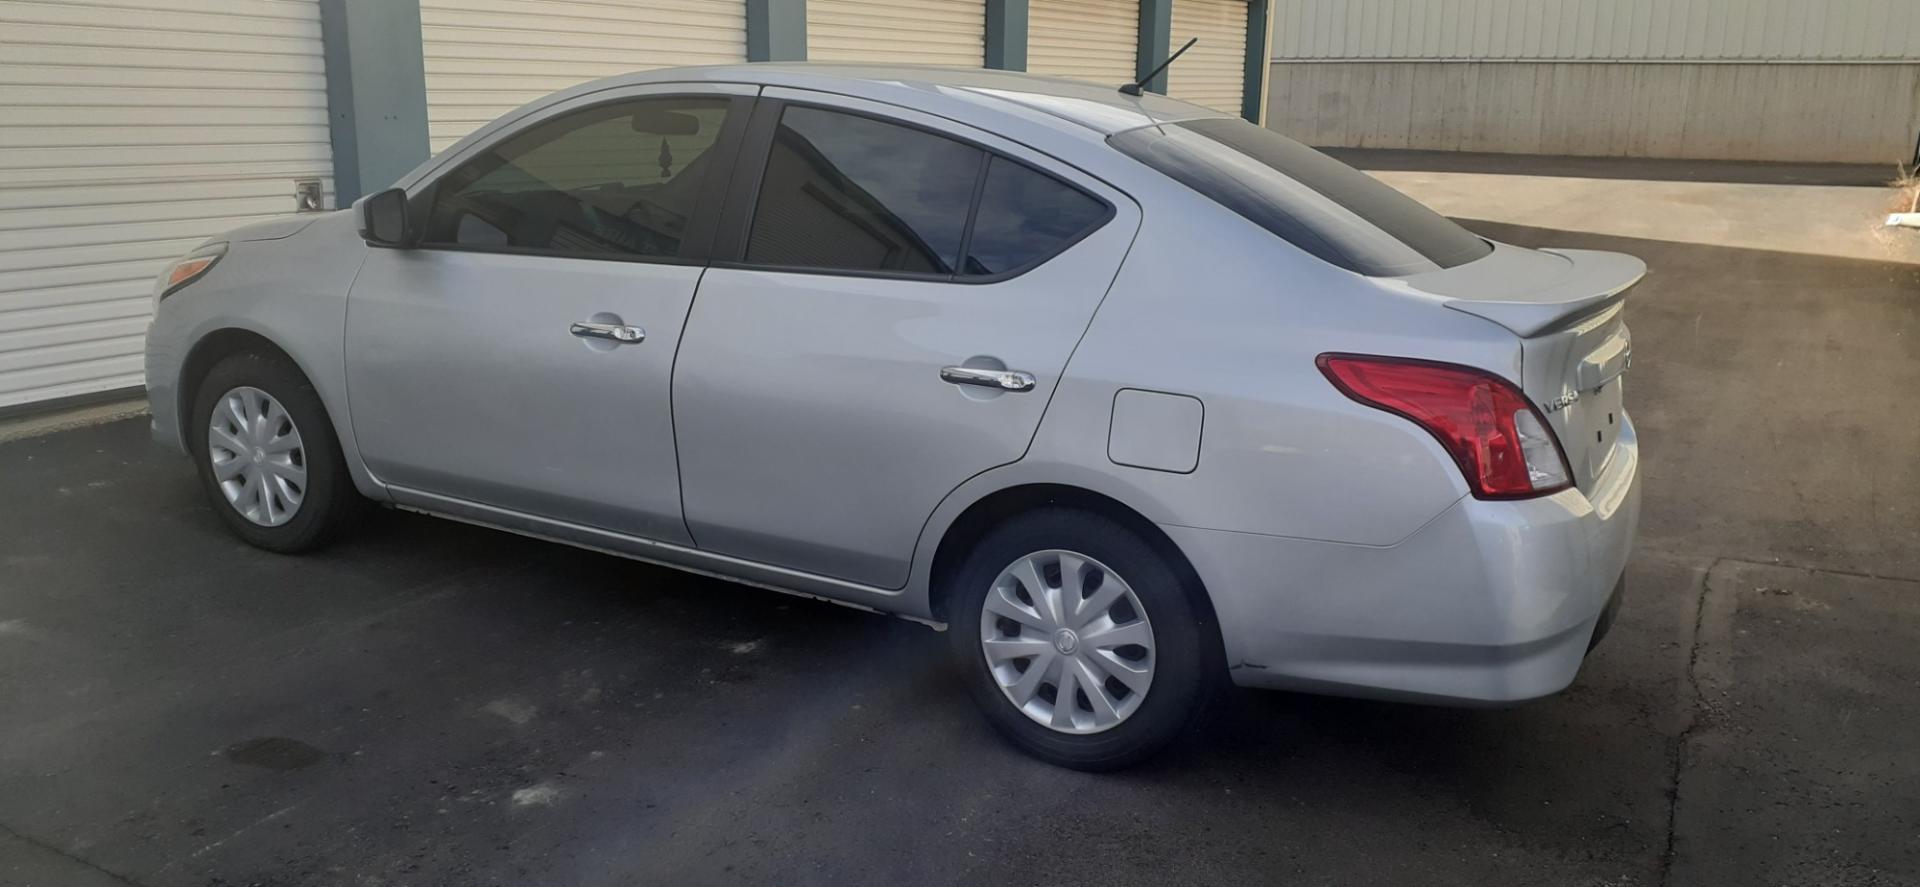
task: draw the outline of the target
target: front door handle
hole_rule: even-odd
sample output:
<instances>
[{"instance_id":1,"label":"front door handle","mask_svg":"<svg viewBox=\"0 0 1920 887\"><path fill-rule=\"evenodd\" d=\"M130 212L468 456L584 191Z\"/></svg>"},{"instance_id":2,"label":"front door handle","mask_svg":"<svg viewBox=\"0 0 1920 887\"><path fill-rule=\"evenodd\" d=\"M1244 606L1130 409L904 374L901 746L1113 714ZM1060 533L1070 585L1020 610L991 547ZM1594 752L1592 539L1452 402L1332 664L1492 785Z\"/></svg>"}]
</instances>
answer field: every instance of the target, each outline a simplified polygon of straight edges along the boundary
<instances>
[{"instance_id":1,"label":"front door handle","mask_svg":"<svg viewBox=\"0 0 1920 887\"><path fill-rule=\"evenodd\" d=\"M603 339L622 344L633 344L645 341L645 331L640 327L614 323L583 321L573 323L570 328L571 334L578 337Z\"/></svg>"},{"instance_id":2,"label":"front door handle","mask_svg":"<svg viewBox=\"0 0 1920 887\"><path fill-rule=\"evenodd\" d=\"M978 386L1006 392L1030 392L1036 385L1035 375L1023 371L982 369L959 366L950 366L940 369L940 377L943 381L954 384Z\"/></svg>"}]
</instances>

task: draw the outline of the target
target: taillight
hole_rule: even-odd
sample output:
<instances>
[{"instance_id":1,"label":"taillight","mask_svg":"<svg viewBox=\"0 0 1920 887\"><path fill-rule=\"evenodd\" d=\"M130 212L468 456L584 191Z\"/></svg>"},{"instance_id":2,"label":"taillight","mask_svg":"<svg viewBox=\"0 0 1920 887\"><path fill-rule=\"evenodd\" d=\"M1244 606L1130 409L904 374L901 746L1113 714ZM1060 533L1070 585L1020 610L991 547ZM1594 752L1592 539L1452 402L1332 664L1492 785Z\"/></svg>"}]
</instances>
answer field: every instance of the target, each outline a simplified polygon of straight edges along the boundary
<instances>
[{"instance_id":1,"label":"taillight","mask_svg":"<svg viewBox=\"0 0 1920 887\"><path fill-rule=\"evenodd\" d=\"M1492 373L1466 366L1405 358L1325 353L1315 361L1327 378L1352 400L1406 417L1428 431L1448 450L1464 474L1476 497L1484 499L1528 498L1553 493L1571 486L1569 467L1559 443L1537 409L1514 384Z\"/></svg>"}]
</instances>

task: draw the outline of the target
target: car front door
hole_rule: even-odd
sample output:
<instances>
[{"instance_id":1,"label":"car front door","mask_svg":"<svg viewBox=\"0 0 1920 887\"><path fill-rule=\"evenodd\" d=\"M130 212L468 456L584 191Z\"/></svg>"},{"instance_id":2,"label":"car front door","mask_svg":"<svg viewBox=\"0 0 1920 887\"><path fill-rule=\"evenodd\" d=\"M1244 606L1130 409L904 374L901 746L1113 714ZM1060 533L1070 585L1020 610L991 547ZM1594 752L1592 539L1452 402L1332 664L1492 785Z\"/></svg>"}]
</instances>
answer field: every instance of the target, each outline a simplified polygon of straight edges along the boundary
<instances>
[{"instance_id":1,"label":"car front door","mask_svg":"<svg viewBox=\"0 0 1920 887\"><path fill-rule=\"evenodd\" d=\"M941 499L971 476L1024 454L1070 355L1119 268L1138 225L1138 208L1120 193L1005 140L906 109L770 87L756 107L728 211L683 338L673 386L686 518L699 548L887 589L905 584L918 533Z\"/></svg>"},{"instance_id":2,"label":"car front door","mask_svg":"<svg viewBox=\"0 0 1920 887\"><path fill-rule=\"evenodd\" d=\"M753 90L745 86L661 86L576 98L541 112L473 151L409 196L421 233L415 249L372 249L351 291L345 342L351 417L367 466L404 502L457 510L477 505L681 544L690 542L681 515L670 400L674 352L702 270Z\"/></svg>"}]
</instances>

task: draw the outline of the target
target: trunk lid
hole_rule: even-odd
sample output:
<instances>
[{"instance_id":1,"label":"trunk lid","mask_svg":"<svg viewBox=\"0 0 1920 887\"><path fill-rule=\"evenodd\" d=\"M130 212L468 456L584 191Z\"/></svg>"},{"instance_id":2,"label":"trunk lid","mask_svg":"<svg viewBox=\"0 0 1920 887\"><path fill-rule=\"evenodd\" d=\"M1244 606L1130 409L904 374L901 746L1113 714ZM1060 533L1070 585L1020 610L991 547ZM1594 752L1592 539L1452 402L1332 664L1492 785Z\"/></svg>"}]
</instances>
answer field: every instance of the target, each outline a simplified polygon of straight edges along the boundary
<instances>
[{"instance_id":1,"label":"trunk lid","mask_svg":"<svg viewBox=\"0 0 1920 887\"><path fill-rule=\"evenodd\" d=\"M1625 254L1580 250L1530 250L1497 243L1493 253L1476 262L1401 279L1418 291L1438 299L1445 307L1489 320L1513 332L1521 341L1520 386L1550 422L1566 454L1576 487L1587 492L1612 461L1623 422L1623 376L1631 362L1631 335L1623 319L1624 296L1647 272L1643 261Z\"/></svg>"}]
</instances>

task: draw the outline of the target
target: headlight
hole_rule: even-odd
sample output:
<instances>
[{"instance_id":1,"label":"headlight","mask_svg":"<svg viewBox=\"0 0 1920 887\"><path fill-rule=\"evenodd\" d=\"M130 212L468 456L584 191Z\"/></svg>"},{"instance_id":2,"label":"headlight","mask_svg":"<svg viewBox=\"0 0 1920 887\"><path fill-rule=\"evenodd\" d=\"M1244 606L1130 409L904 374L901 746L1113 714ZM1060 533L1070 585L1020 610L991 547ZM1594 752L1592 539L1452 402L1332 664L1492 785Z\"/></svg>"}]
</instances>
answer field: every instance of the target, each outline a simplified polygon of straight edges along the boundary
<instances>
[{"instance_id":1,"label":"headlight","mask_svg":"<svg viewBox=\"0 0 1920 887\"><path fill-rule=\"evenodd\" d=\"M164 271L157 286L157 300L162 300L202 277L224 256L227 250L227 243L217 242L202 247L177 260Z\"/></svg>"}]
</instances>

